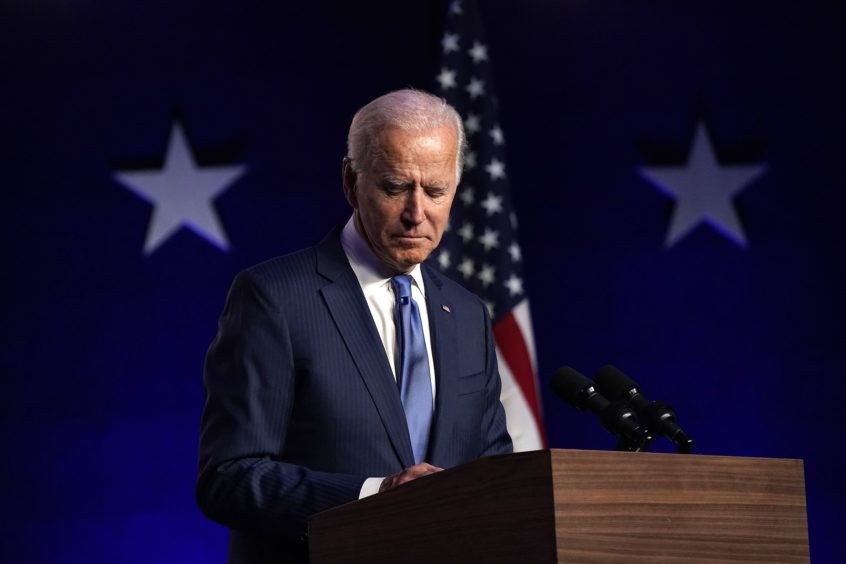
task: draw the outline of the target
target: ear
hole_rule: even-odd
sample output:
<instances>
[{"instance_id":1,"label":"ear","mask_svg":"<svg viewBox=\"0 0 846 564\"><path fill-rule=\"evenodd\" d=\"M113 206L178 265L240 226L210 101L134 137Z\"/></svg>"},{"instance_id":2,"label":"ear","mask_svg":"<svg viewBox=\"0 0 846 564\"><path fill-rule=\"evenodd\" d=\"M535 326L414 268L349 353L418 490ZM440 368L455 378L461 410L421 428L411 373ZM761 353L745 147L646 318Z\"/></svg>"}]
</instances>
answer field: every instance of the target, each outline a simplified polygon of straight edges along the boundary
<instances>
[{"instance_id":1,"label":"ear","mask_svg":"<svg viewBox=\"0 0 846 564\"><path fill-rule=\"evenodd\" d=\"M357 175L352 166L350 157L344 157L342 163L342 174L344 194L347 200L353 209L358 209L357 193L356 191Z\"/></svg>"}]
</instances>

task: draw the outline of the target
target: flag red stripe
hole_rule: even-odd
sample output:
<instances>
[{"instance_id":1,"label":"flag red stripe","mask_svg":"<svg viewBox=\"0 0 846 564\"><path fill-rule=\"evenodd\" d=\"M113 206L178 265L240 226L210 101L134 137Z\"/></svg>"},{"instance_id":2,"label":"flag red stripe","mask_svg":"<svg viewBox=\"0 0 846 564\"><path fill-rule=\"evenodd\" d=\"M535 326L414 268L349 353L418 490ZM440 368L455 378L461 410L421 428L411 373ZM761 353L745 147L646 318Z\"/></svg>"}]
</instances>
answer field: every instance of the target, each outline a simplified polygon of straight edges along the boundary
<instances>
[{"instance_id":1,"label":"flag red stripe","mask_svg":"<svg viewBox=\"0 0 846 564\"><path fill-rule=\"evenodd\" d=\"M512 312L494 325L493 329L497 345L506 361L532 412L543 443L546 444L544 429L541 419L541 414L535 378L527 346L522 332Z\"/></svg>"}]
</instances>

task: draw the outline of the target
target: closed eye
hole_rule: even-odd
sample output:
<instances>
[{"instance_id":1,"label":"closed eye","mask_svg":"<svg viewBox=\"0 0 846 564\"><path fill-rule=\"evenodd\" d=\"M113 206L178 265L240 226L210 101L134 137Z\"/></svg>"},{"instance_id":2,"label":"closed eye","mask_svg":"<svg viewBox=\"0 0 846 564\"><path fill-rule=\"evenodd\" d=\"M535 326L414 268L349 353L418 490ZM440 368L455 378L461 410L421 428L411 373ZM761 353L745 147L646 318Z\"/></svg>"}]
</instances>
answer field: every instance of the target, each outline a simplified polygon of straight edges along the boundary
<instances>
[{"instance_id":1,"label":"closed eye","mask_svg":"<svg viewBox=\"0 0 846 564\"><path fill-rule=\"evenodd\" d=\"M437 199L441 198L445 196L448 190L447 186L426 186L425 189L426 193L429 197L433 199Z\"/></svg>"},{"instance_id":2,"label":"closed eye","mask_svg":"<svg viewBox=\"0 0 846 564\"><path fill-rule=\"evenodd\" d=\"M410 189L413 189L414 184L409 182L402 181L402 180L386 178L380 182L380 188L386 193L390 195L398 195Z\"/></svg>"}]
</instances>

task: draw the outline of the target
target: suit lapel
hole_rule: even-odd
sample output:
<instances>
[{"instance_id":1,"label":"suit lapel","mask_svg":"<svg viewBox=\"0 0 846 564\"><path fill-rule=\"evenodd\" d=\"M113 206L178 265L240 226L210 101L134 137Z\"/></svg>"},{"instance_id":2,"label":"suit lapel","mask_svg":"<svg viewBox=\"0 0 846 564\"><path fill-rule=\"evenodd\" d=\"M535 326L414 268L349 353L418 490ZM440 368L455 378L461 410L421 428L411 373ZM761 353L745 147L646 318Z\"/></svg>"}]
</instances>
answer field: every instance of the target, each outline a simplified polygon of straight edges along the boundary
<instances>
[{"instance_id":1,"label":"suit lapel","mask_svg":"<svg viewBox=\"0 0 846 564\"><path fill-rule=\"evenodd\" d=\"M446 300L442 290L442 282L424 263L423 270L431 338L433 342L433 356L436 368L436 392L435 409L427 460L442 461L450 459L450 445L453 435L453 422L452 417L456 412L457 407L455 403L457 395L456 370L458 363L457 336L455 316L452 312L453 305Z\"/></svg>"},{"instance_id":2,"label":"suit lapel","mask_svg":"<svg viewBox=\"0 0 846 564\"><path fill-rule=\"evenodd\" d=\"M403 468L413 465L414 461L406 420L396 385L379 336L358 281L348 262L339 241L339 230L335 230L317 248L318 272L332 282L321 289L321 293L336 325L370 394L387 432L395 452Z\"/></svg>"}]
</instances>

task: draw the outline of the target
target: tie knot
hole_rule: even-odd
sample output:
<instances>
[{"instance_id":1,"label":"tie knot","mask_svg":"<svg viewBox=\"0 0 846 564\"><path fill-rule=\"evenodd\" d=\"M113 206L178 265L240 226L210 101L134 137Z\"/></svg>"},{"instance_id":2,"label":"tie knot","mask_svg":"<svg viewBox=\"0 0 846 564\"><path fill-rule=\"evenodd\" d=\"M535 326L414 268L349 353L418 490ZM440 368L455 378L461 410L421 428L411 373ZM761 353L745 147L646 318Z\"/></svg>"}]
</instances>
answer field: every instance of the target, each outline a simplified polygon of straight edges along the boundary
<instances>
[{"instance_id":1,"label":"tie knot","mask_svg":"<svg viewBox=\"0 0 846 564\"><path fill-rule=\"evenodd\" d=\"M401 305L406 305L411 296L411 289L412 277L409 275L397 275L390 280L396 296Z\"/></svg>"}]
</instances>

